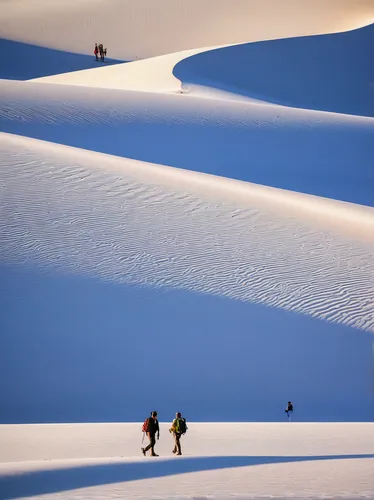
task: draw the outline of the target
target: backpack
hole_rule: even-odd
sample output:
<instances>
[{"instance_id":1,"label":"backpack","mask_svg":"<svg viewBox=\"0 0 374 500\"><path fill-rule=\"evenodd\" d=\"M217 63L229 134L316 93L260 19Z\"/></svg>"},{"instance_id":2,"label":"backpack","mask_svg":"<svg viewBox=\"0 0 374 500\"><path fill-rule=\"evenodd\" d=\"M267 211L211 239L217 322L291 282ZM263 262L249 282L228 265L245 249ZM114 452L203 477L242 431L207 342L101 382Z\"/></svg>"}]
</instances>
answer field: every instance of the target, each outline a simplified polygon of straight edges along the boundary
<instances>
[{"instance_id":1,"label":"backpack","mask_svg":"<svg viewBox=\"0 0 374 500\"><path fill-rule=\"evenodd\" d=\"M184 418L177 418L175 424L175 431L178 433L184 434L186 433L188 428L187 429L186 419Z\"/></svg>"},{"instance_id":2,"label":"backpack","mask_svg":"<svg viewBox=\"0 0 374 500\"><path fill-rule=\"evenodd\" d=\"M149 432L150 432L150 418L147 418L144 422L142 428L142 432L146 433Z\"/></svg>"}]
</instances>

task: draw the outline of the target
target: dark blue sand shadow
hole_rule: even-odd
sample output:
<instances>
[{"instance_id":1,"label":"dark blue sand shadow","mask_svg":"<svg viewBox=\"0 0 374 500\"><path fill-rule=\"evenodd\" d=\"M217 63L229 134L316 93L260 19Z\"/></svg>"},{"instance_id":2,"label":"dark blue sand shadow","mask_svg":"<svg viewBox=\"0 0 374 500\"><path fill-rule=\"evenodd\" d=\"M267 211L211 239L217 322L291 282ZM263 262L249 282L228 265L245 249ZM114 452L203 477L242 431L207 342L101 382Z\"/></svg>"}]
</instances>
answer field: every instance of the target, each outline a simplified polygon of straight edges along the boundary
<instances>
[{"instance_id":1,"label":"dark blue sand shadow","mask_svg":"<svg viewBox=\"0 0 374 500\"><path fill-rule=\"evenodd\" d=\"M372 50L374 46L374 24L363 28L343 33L283 39L244 44L214 50L189 57L176 65L172 73L185 84L195 84L207 86L274 103L294 107L374 117L374 66Z\"/></svg>"},{"instance_id":2,"label":"dark blue sand shadow","mask_svg":"<svg viewBox=\"0 0 374 500\"><path fill-rule=\"evenodd\" d=\"M181 290L142 287L106 282L82 276L60 276L23 266L9 267L0 265L0 402L0 423L97 422L141 421L151 408L157 408L161 419L181 408L187 419L194 421L288 421L284 411L285 402L291 398L295 405L294 421L372 421L374 413L372 335L346 326L333 324L284 310ZM183 390L175 391L176 373L181 373ZM152 391L145 390L151 382Z\"/></svg>"},{"instance_id":3,"label":"dark blue sand shadow","mask_svg":"<svg viewBox=\"0 0 374 500\"><path fill-rule=\"evenodd\" d=\"M119 462L108 464L75 467L51 470L31 472L24 475L8 476L0 477L0 498L13 499L77 489L160 477L203 471L279 463L355 459L374 458L374 454L357 455L305 456L232 456L198 457L167 460L159 459L128 463Z\"/></svg>"},{"instance_id":4,"label":"dark blue sand shadow","mask_svg":"<svg viewBox=\"0 0 374 500\"><path fill-rule=\"evenodd\" d=\"M26 80L58 74L94 68L126 62L108 58L103 63L95 61L95 56L72 53L4 39L0 39L0 53L2 54L0 68L0 79L22 80Z\"/></svg>"}]
</instances>

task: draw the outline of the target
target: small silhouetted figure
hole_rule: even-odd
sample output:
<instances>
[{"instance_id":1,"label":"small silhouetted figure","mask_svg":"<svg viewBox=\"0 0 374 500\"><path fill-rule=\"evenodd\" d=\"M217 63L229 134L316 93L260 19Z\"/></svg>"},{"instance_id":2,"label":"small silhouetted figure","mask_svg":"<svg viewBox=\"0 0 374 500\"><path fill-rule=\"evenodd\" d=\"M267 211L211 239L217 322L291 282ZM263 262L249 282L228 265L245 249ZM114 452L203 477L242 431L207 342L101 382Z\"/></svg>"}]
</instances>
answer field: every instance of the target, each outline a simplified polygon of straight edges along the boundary
<instances>
[{"instance_id":1,"label":"small silhouetted figure","mask_svg":"<svg viewBox=\"0 0 374 500\"><path fill-rule=\"evenodd\" d=\"M285 412L287 415L289 421L291 421L291 416L293 412L293 405L291 401L289 401L287 405L287 407L285 411Z\"/></svg>"},{"instance_id":2,"label":"small silhouetted figure","mask_svg":"<svg viewBox=\"0 0 374 500\"><path fill-rule=\"evenodd\" d=\"M103 51L103 60L104 62L104 57L106 57L107 53L107 49L106 47Z\"/></svg>"},{"instance_id":3,"label":"small silhouetted figure","mask_svg":"<svg viewBox=\"0 0 374 500\"><path fill-rule=\"evenodd\" d=\"M99 49L100 59L103 63L104 59L104 53L103 44L100 43L98 47Z\"/></svg>"},{"instance_id":4,"label":"small silhouetted figure","mask_svg":"<svg viewBox=\"0 0 374 500\"><path fill-rule=\"evenodd\" d=\"M182 436L183 435L187 432L187 428L186 419L182 417L181 413L177 411L176 416L177 417L173 420L171 428L170 427L169 432L173 434L174 438L175 445L172 452L177 455L182 455L181 448L180 440Z\"/></svg>"},{"instance_id":5,"label":"small silhouetted figure","mask_svg":"<svg viewBox=\"0 0 374 500\"><path fill-rule=\"evenodd\" d=\"M99 50L96 42L95 44L94 53L96 60L97 62L98 60L98 56Z\"/></svg>"},{"instance_id":6,"label":"small silhouetted figure","mask_svg":"<svg viewBox=\"0 0 374 500\"><path fill-rule=\"evenodd\" d=\"M157 417L157 412L153 411L150 417L146 419L143 425L142 429L149 439L149 443L147 447L140 449L145 457L147 450L151 450L150 456L159 456L155 453L154 448L156 441L156 434L158 440L160 433L159 427L159 423Z\"/></svg>"}]
</instances>

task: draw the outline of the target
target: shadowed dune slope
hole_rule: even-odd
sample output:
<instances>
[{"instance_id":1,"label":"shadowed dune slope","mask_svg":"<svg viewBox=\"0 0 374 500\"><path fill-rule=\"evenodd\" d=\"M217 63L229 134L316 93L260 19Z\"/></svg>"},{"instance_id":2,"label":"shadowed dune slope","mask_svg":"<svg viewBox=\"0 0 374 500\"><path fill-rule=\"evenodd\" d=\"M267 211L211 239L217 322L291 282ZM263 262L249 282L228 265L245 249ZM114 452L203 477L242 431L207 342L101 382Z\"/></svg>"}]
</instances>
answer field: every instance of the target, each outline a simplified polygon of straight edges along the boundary
<instances>
[{"instance_id":1,"label":"shadowed dune slope","mask_svg":"<svg viewBox=\"0 0 374 500\"><path fill-rule=\"evenodd\" d=\"M5 194L1 207L5 217L0 227L3 236L2 253L7 260L23 261L28 256L41 265L99 276L105 280L165 287L180 288L248 301L259 302L374 331L373 292L374 266L373 261L374 209L332 201L160 166L137 163L133 161L4 134L1 138L1 181Z\"/></svg>"},{"instance_id":2,"label":"shadowed dune slope","mask_svg":"<svg viewBox=\"0 0 374 500\"><path fill-rule=\"evenodd\" d=\"M192 420L278 420L284 417L283 404L290 396L298 402L298 420L368 420L373 412L372 386L374 313L373 309L374 251L373 209L155 165L147 164L20 137L1 134L0 220L2 340L3 348L0 352L0 379L9 381L0 387L1 422L18 422L140 420L151 405L168 414L182 405ZM157 366L154 393L146 398L144 392L151 367ZM183 394L169 389L178 369L184 376ZM176 351L176 337L183 345L183 352ZM347 398L356 400L356 405L347 405Z\"/></svg>"},{"instance_id":3,"label":"shadowed dune slope","mask_svg":"<svg viewBox=\"0 0 374 500\"><path fill-rule=\"evenodd\" d=\"M187 88L196 85L211 87L240 94L265 101L294 107L368 116L374 116L374 67L371 48L374 44L374 24L367 27L344 33L277 40L233 46L202 53L183 60L174 69L173 73Z\"/></svg>"},{"instance_id":4,"label":"shadowed dune slope","mask_svg":"<svg viewBox=\"0 0 374 500\"><path fill-rule=\"evenodd\" d=\"M0 39L0 50L2 57L0 68L0 79L21 80L25 80L53 75L57 73L61 74L74 71L92 68L97 68L101 63L96 61L93 55L86 55L71 53L64 51L51 49L4 39ZM107 59L105 65L112 65L122 61L116 61L112 59Z\"/></svg>"},{"instance_id":5,"label":"shadowed dune slope","mask_svg":"<svg viewBox=\"0 0 374 500\"><path fill-rule=\"evenodd\" d=\"M194 170L336 199L374 206L374 175L372 167L374 154L374 120L370 118L309 111L276 106L242 103L167 95L23 82L0 82L0 130L76 147L190 170Z\"/></svg>"}]
</instances>

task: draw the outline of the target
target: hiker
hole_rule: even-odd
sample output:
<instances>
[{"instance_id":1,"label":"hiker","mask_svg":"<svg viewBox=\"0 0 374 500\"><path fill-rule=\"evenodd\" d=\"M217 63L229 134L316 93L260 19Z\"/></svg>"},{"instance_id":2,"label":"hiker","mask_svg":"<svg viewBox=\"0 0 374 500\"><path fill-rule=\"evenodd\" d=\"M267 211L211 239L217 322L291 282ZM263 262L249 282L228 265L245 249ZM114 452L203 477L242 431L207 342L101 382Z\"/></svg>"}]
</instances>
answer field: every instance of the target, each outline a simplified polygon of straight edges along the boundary
<instances>
[{"instance_id":1,"label":"hiker","mask_svg":"<svg viewBox=\"0 0 374 500\"><path fill-rule=\"evenodd\" d=\"M99 50L96 42L95 44L94 53L96 60L97 62L98 60L98 54Z\"/></svg>"},{"instance_id":2,"label":"hiker","mask_svg":"<svg viewBox=\"0 0 374 500\"><path fill-rule=\"evenodd\" d=\"M104 61L104 55L103 44L99 44L99 47L100 59L103 63Z\"/></svg>"},{"instance_id":3,"label":"hiker","mask_svg":"<svg viewBox=\"0 0 374 500\"><path fill-rule=\"evenodd\" d=\"M103 59L104 61L104 55L106 58L107 53L107 49L106 47L103 51L103 55L104 54Z\"/></svg>"},{"instance_id":4,"label":"hiker","mask_svg":"<svg viewBox=\"0 0 374 500\"><path fill-rule=\"evenodd\" d=\"M157 412L153 411L150 416L145 421L142 428L143 433L145 433L149 439L149 443L147 447L143 448L142 446L141 450L144 456L146 456L146 451L151 450L150 456L159 456L154 452L154 447L156 443L156 434L159 441L160 432L159 427L159 423L157 417Z\"/></svg>"},{"instance_id":5,"label":"hiker","mask_svg":"<svg viewBox=\"0 0 374 500\"><path fill-rule=\"evenodd\" d=\"M171 428L170 427L169 432L173 434L174 438L175 444L174 448L172 452L177 455L182 455L181 448L180 440L182 436L183 435L187 432L187 428L186 419L182 417L181 413L177 411L176 416L177 417L173 420Z\"/></svg>"},{"instance_id":6,"label":"hiker","mask_svg":"<svg viewBox=\"0 0 374 500\"><path fill-rule=\"evenodd\" d=\"M287 407L285 411L285 412L287 415L289 422L291 419L290 413L291 415L293 412L293 405L291 401L289 401L287 405Z\"/></svg>"}]
</instances>

